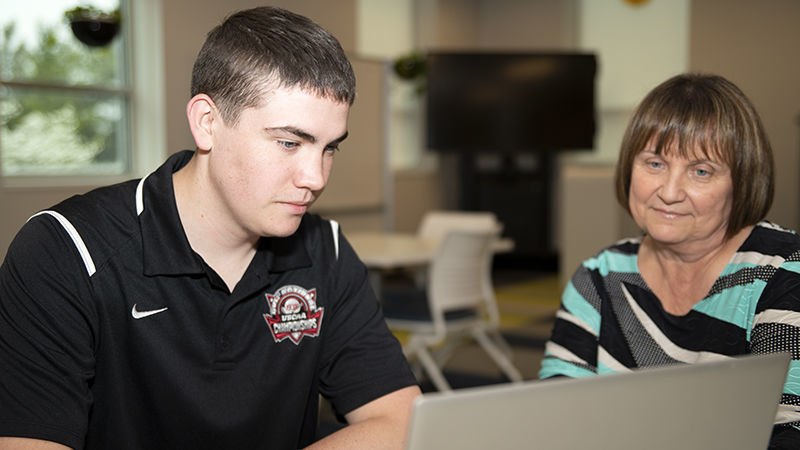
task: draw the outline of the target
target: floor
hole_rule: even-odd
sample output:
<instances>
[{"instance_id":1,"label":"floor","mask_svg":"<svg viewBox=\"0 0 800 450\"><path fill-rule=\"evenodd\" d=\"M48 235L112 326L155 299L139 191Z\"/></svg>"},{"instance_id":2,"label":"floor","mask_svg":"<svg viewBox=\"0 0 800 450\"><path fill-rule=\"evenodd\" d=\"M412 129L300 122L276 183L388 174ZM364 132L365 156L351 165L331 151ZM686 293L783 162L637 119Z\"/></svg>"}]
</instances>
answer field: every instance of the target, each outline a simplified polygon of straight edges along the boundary
<instances>
[{"instance_id":1,"label":"floor","mask_svg":"<svg viewBox=\"0 0 800 450\"><path fill-rule=\"evenodd\" d=\"M544 350L544 345L551 331L555 313L559 305L560 293L557 274L549 271L498 269L494 274L495 291L501 317L501 333L512 348L513 361L525 380L536 380ZM458 348L446 365L444 372L446 377L454 389L506 382L502 373L477 344L468 343ZM323 401L320 415L321 427L320 433L324 434L340 426L335 420L329 406ZM431 383L422 378L420 382L424 392L434 391ZM398 334L398 339L403 340L404 336Z\"/></svg>"}]
</instances>

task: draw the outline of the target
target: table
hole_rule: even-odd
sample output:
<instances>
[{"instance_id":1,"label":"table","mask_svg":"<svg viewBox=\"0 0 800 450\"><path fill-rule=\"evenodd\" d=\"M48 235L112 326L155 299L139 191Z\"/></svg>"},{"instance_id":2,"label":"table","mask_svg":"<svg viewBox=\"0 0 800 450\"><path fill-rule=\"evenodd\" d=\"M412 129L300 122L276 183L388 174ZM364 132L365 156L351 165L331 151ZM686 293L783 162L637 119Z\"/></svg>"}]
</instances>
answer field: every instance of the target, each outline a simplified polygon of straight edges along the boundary
<instances>
[{"instance_id":1,"label":"table","mask_svg":"<svg viewBox=\"0 0 800 450\"><path fill-rule=\"evenodd\" d=\"M371 283L376 293L380 298L382 270L405 268L413 269L425 266L431 262L437 251L438 243L436 239L425 238L417 234L373 231L354 231L345 234L347 239L355 250L359 257L369 270ZM493 245L494 251L499 253L512 251L514 247L514 241L509 238L499 238Z\"/></svg>"},{"instance_id":2,"label":"table","mask_svg":"<svg viewBox=\"0 0 800 450\"><path fill-rule=\"evenodd\" d=\"M435 254L438 242L410 233L366 232L352 232L346 234L346 237L356 251L362 261L371 269L385 269L402 268L426 265L431 261Z\"/></svg>"},{"instance_id":3,"label":"table","mask_svg":"<svg viewBox=\"0 0 800 450\"><path fill-rule=\"evenodd\" d=\"M403 233L372 231L355 231L346 234L347 239L368 268L375 269L384 269L403 268L426 265L434 258L439 241L430 239L411 233ZM498 253L508 252L514 249L514 241L509 238L499 238L493 245L494 251Z\"/></svg>"}]
</instances>

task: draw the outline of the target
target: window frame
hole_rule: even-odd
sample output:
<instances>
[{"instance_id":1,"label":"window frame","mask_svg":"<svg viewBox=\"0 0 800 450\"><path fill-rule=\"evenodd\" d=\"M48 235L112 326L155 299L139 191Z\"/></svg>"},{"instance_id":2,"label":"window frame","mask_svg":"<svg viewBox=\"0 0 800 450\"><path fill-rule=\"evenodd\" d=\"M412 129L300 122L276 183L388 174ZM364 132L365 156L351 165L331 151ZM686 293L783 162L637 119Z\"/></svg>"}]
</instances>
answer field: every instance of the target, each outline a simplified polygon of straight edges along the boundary
<instances>
[{"instance_id":1,"label":"window frame","mask_svg":"<svg viewBox=\"0 0 800 450\"><path fill-rule=\"evenodd\" d=\"M16 176L0 175L0 184L4 188L45 188L106 185L144 176L158 166L166 155L166 143L163 30L162 0L126 0L125 5L128 12L127 26L121 28L129 44L125 53L128 88L106 90L110 92L128 94L127 146L128 169L124 173L111 175L98 174L66 175L32 175ZM43 87L64 92L74 92L89 89L67 86L54 88L48 85ZM105 89L92 87L90 91L101 92ZM22 85L18 83L5 83L9 86ZM32 82L24 85L38 87Z\"/></svg>"}]
</instances>

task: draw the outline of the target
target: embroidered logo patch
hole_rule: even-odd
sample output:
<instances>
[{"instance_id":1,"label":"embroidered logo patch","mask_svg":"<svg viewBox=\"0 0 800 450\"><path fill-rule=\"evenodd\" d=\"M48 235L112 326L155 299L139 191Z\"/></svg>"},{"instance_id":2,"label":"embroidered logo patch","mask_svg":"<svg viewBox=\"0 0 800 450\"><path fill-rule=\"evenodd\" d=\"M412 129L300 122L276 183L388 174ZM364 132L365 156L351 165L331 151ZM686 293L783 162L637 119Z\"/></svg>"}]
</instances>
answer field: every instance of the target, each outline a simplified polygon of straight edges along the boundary
<instances>
[{"instance_id":1,"label":"embroidered logo patch","mask_svg":"<svg viewBox=\"0 0 800 450\"><path fill-rule=\"evenodd\" d=\"M288 339L297 345L304 336L316 337L319 333L323 316L324 308L318 308L316 304L316 289L307 290L299 286L293 285L288 285L280 288L273 294L265 294L266 299L269 306L269 314L263 314L276 343Z\"/></svg>"}]
</instances>

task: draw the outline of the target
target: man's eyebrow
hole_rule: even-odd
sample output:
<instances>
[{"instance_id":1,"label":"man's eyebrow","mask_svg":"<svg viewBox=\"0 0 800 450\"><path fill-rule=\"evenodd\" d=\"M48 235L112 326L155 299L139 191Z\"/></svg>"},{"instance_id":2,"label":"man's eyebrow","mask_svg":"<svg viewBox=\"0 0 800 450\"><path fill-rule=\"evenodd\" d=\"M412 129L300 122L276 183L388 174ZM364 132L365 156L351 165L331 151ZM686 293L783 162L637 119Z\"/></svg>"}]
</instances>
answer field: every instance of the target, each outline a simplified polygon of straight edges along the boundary
<instances>
[{"instance_id":1,"label":"man's eyebrow","mask_svg":"<svg viewBox=\"0 0 800 450\"><path fill-rule=\"evenodd\" d=\"M288 126L281 127L270 127L265 129L270 132L275 131L281 131L289 133L294 135L301 139L302 139L311 143L317 143L317 138L313 135L296 127ZM349 133L347 130L343 135L329 143L329 145L341 143L343 141L348 137Z\"/></svg>"},{"instance_id":2,"label":"man's eyebrow","mask_svg":"<svg viewBox=\"0 0 800 450\"><path fill-rule=\"evenodd\" d=\"M349 132L347 131L346 131L345 132L343 135L329 143L329 145L337 145L343 141L349 136Z\"/></svg>"},{"instance_id":3,"label":"man's eyebrow","mask_svg":"<svg viewBox=\"0 0 800 450\"><path fill-rule=\"evenodd\" d=\"M277 131L282 132L286 132L294 135L301 139L305 140L314 144L317 140L315 136L298 128L290 126L284 126L282 127L270 127L266 128L266 131L271 132Z\"/></svg>"}]
</instances>

